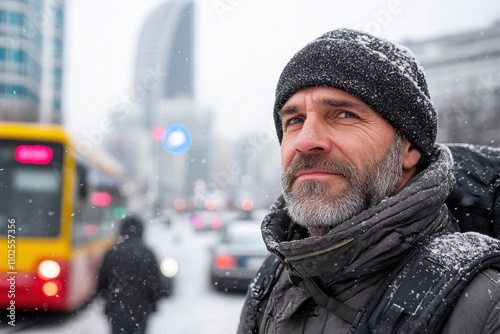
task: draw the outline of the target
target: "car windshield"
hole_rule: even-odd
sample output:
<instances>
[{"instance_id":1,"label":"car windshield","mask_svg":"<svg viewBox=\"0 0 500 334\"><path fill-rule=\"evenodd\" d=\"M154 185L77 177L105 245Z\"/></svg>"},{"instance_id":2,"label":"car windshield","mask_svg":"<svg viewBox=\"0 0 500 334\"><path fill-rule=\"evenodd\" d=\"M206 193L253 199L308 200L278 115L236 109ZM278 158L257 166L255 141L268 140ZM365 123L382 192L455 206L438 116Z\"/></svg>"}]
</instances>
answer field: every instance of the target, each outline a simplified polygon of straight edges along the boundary
<instances>
[{"instance_id":1,"label":"car windshield","mask_svg":"<svg viewBox=\"0 0 500 334\"><path fill-rule=\"evenodd\" d=\"M226 233L225 243L229 244L238 245L260 245L264 246L260 230L260 225L250 224L250 226L243 225L233 226L229 226Z\"/></svg>"}]
</instances>

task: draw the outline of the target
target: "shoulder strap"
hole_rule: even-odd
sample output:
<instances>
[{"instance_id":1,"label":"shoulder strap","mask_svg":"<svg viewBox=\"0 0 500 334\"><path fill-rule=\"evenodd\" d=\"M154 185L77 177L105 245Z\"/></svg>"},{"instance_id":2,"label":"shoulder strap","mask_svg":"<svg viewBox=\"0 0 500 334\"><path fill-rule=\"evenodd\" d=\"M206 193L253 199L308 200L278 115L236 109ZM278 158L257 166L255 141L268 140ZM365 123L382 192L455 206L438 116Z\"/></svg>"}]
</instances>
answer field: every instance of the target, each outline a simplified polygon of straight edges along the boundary
<instances>
[{"instance_id":1,"label":"shoulder strap","mask_svg":"<svg viewBox=\"0 0 500 334\"><path fill-rule=\"evenodd\" d=\"M320 306L326 309L330 312L334 314L345 321L351 323L351 327L352 331L354 331L363 317L365 312L364 308L360 309L356 309L349 306L341 302L334 298L329 296L323 291L319 288L311 277L306 277L297 283L300 284L309 292L316 303Z\"/></svg>"},{"instance_id":2,"label":"shoulder strap","mask_svg":"<svg viewBox=\"0 0 500 334\"><path fill-rule=\"evenodd\" d=\"M454 233L438 235L432 238L414 252L395 270L381 286L367 307L365 322L358 327L358 333L424 333L438 333L445 324L463 290L478 272L488 267L500 268L500 241L478 233L470 233Z\"/></svg>"},{"instance_id":3,"label":"shoulder strap","mask_svg":"<svg viewBox=\"0 0 500 334\"><path fill-rule=\"evenodd\" d=\"M260 325L263 319L263 315L272 289L276 283L285 265L274 255L270 255L266 260L254 278L249 287L249 291L245 306L246 310L245 319L245 333L249 334L258 333ZM288 278L292 280L295 285L300 285L309 292L317 304L325 308L347 322L351 323L354 330L357 327L364 314L364 309L357 310L346 305L329 296L322 291L310 277L300 278L292 275Z\"/></svg>"},{"instance_id":4,"label":"shoulder strap","mask_svg":"<svg viewBox=\"0 0 500 334\"><path fill-rule=\"evenodd\" d=\"M250 284L247 298L244 306L246 309L244 323L245 333L250 334L258 333L268 299L271 291L278 279L284 267L283 263L275 254L270 254L266 259Z\"/></svg>"}]
</instances>

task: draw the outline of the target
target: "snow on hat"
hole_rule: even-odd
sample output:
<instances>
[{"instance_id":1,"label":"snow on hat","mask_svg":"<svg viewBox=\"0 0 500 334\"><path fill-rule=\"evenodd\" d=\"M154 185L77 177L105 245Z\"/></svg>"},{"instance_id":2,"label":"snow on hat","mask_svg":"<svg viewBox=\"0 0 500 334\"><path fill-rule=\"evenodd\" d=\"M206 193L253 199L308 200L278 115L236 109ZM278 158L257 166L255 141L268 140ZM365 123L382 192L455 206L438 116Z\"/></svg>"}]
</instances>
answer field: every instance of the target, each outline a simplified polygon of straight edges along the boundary
<instances>
[{"instance_id":1,"label":"snow on hat","mask_svg":"<svg viewBox=\"0 0 500 334\"><path fill-rule=\"evenodd\" d=\"M427 157L431 155L437 132L437 113L430 98L423 70L411 51L405 47L360 31L345 29L338 29L324 34L311 42L293 56L284 69L277 84L274 109L274 120L280 144L283 136L279 111L290 97L298 91L309 87L324 86L340 89L362 100L380 115Z\"/></svg>"}]
</instances>

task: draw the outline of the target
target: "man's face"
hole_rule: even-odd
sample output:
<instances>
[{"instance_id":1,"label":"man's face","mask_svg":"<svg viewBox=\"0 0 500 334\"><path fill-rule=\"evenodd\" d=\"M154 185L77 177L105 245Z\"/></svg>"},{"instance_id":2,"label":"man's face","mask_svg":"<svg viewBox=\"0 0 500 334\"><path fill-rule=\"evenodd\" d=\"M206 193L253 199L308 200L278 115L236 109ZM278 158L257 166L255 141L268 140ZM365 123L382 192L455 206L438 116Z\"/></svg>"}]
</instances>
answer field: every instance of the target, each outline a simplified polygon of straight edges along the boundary
<instances>
[{"instance_id":1,"label":"man's face","mask_svg":"<svg viewBox=\"0 0 500 334\"><path fill-rule=\"evenodd\" d=\"M310 229L328 229L348 219L380 201L395 190L401 178L402 164L402 139L396 135L395 129L365 103L353 96L340 90L326 87L313 87L296 92L285 104L280 112L283 132L282 150L282 181L283 191L290 215L294 220Z\"/></svg>"}]
</instances>

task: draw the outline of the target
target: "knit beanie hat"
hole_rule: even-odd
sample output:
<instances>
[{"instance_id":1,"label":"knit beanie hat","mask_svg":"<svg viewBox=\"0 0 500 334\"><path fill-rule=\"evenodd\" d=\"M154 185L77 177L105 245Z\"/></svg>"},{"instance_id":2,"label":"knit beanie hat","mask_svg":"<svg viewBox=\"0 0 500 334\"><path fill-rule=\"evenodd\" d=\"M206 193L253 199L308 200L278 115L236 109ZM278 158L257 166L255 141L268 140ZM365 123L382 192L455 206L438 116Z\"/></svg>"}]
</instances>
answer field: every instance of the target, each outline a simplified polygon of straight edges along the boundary
<instances>
[{"instance_id":1,"label":"knit beanie hat","mask_svg":"<svg viewBox=\"0 0 500 334\"><path fill-rule=\"evenodd\" d=\"M143 235L143 225L141 220L138 216L134 215L132 215L125 217L121 222L120 232L120 236L125 237L129 236L128 237L128 239L141 239Z\"/></svg>"},{"instance_id":2,"label":"knit beanie hat","mask_svg":"<svg viewBox=\"0 0 500 334\"><path fill-rule=\"evenodd\" d=\"M347 29L340 29L326 33L314 40L293 56L284 69L277 84L274 109L274 119L280 145L283 135L279 111L290 97L298 91L310 87L322 86L340 89L362 100L394 127L398 133L407 139L427 157L431 155L437 132L437 113L430 98L423 70L410 50L405 47L363 32Z\"/></svg>"}]
</instances>

